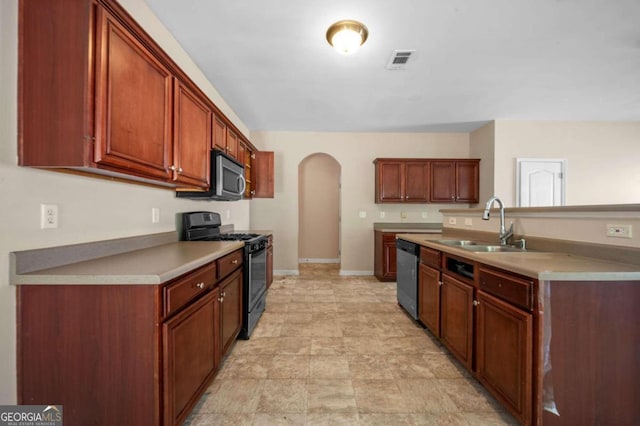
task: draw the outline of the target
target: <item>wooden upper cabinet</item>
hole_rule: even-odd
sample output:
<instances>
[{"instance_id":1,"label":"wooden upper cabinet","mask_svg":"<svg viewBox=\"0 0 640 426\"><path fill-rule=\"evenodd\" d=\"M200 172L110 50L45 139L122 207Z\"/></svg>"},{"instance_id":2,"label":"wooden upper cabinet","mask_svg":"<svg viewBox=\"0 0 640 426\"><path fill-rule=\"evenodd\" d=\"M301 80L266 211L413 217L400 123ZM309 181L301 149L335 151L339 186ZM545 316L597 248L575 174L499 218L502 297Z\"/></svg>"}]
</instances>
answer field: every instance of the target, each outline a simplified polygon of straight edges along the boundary
<instances>
[{"instance_id":1,"label":"wooden upper cabinet","mask_svg":"<svg viewBox=\"0 0 640 426\"><path fill-rule=\"evenodd\" d=\"M238 137L236 133L227 127L226 134L227 132L226 140L227 144L226 149L226 153L230 156L240 161L238 158Z\"/></svg>"},{"instance_id":2,"label":"wooden upper cabinet","mask_svg":"<svg viewBox=\"0 0 640 426\"><path fill-rule=\"evenodd\" d=\"M471 160L469 161L456 161L456 202L479 203L479 160Z\"/></svg>"},{"instance_id":3,"label":"wooden upper cabinet","mask_svg":"<svg viewBox=\"0 0 640 426\"><path fill-rule=\"evenodd\" d=\"M212 141L211 120L211 110L201 98L180 82L176 80L175 85L174 118L174 138L173 161L171 168L173 172L173 180L179 182L185 186L205 188L209 187L209 171L210 157L209 152Z\"/></svg>"},{"instance_id":4,"label":"wooden upper cabinet","mask_svg":"<svg viewBox=\"0 0 640 426\"><path fill-rule=\"evenodd\" d=\"M404 202L404 161L376 161L376 202Z\"/></svg>"},{"instance_id":5,"label":"wooden upper cabinet","mask_svg":"<svg viewBox=\"0 0 640 426\"><path fill-rule=\"evenodd\" d=\"M431 162L431 188L430 201L440 203L477 203L479 200L479 160L475 159L465 160L436 160Z\"/></svg>"},{"instance_id":6,"label":"wooden upper cabinet","mask_svg":"<svg viewBox=\"0 0 640 426\"><path fill-rule=\"evenodd\" d=\"M258 151L254 153L255 156L252 168L253 172L253 181L255 188L253 195L254 198L274 198L274 152L270 151Z\"/></svg>"},{"instance_id":7,"label":"wooden upper cabinet","mask_svg":"<svg viewBox=\"0 0 640 426\"><path fill-rule=\"evenodd\" d=\"M241 139L248 148L252 146L176 64L115 0L89 0L33 2L19 1L19 71L18 164L22 166L63 169L73 172L99 174L168 187L187 188L207 188L209 184L209 148L218 148L242 162L243 152L238 152Z\"/></svg>"},{"instance_id":8,"label":"wooden upper cabinet","mask_svg":"<svg viewBox=\"0 0 640 426\"><path fill-rule=\"evenodd\" d=\"M405 164L404 182L405 192L405 202L420 202L425 203L429 201L429 162L423 161L407 161Z\"/></svg>"},{"instance_id":9,"label":"wooden upper cabinet","mask_svg":"<svg viewBox=\"0 0 640 426\"><path fill-rule=\"evenodd\" d=\"M212 148L215 149L226 152L226 147L227 129L226 125L222 119L215 114L213 117L213 139Z\"/></svg>"},{"instance_id":10,"label":"wooden upper cabinet","mask_svg":"<svg viewBox=\"0 0 640 426\"><path fill-rule=\"evenodd\" d=\"M440 202L447 203L455 201L455 163L452 161L444 161L442 162L435 162L431 164L431 196L430 200L433 202Z\"/></svg>"},{"instance_id":11,"label":"wooden upper cabinet","mask_svg":"<svg viewBox=\"0 0 640 426\"><path fill-rule=\"evenodd\" d=\"M172 105L172 74L162 63L107 11L98 6L97 11L96 38L96 134L94 160L98 164L123 170L129 173L168 180L172 178L170 168L172 140L171 129Z\"/></svg>"},{"instance_id":12,"label":"wooden upper cabinet","mask_svg":"<svg viewBox=\"0 0 640 426\"><path fill-rule=\"evenodd\" d=\"M376 203L425 203L429 201L429 161L417 159L415 160L401 159L378 159L374 162L376 165Z\"/></svg>"}]
</instances>

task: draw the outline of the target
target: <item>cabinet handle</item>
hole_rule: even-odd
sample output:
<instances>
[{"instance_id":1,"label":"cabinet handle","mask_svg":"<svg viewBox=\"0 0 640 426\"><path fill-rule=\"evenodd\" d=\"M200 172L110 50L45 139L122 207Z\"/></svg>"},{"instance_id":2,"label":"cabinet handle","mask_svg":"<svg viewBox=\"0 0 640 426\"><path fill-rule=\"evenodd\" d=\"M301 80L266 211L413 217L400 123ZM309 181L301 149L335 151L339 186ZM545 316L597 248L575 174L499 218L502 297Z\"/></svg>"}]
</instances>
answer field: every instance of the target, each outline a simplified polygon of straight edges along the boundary
<instances>
[{"instance_id":1,"label":"cabinet handle","mask_svg":"<svg viewBox=\"0 0 640 426\"><path fill-rule=\"evenodd\" d=\"M439 286L442 286L443 284L442 280L441 282L440 280L438 283Z\"/></svg>"},{"instance_id":2,"label":"cabinet handle","mask_svg":"<svg viewBox=\"0 0 640 426\"><path fill-rule=\"evenodd\" d=\"M196 286L197 287L201 289L204 288L204 282L199 282L201 283L197 283Z\"/></svg>"},{"instance_id":3,"label":"cabinet handle","mask_svg":"<svg viewBox=\"0 0 640 426\"><path fill-rule=\"evenodd\" d=\"M226 295L226 292L222 292L221 295L223 297L227 296Z\"/></svg>"},{"instance_id":4,"label":"cabinet handle","mask_svg":"<svg viewBox=\"0 0 640 426\"><path fill-rule=\"evenodd\" d=\"M178 173L182 173L183 172L183 168L181 167L178 168Z\"/></svg>"},{"instance_id":5,"label":"cabinet handle","mask_svg":"<svg viewBox=\"0 0 640 426\"><path fill-rule=\"evenodd\" d=\"M250 191L251 193L251 195L255 195L256 191L254 190Z\"/></svg>"},{"instance_id":6,"label":"cabinet handle","mask_svg":"<svg viewBox=\"0 0 640 426\"><path fill-rule=\"evenodd\" d=\"M218 301L222 303L224 299L223 297L219 297L218 300Z\"/></svg>"},{"instance_id":7,"label":"cabinet handle","mask_svg":"<svg viewBox=\"0 0 640 426\"><path fill-rule=\"evenodd\" d=\"M169 170L174 171L176 170L176 166L175 165L171 165L169 168Z\"/></svg>"},{"instance_id":8,"label":"cabinet handle","mask_svg":"<svg viewBox=\"0 0 640 426\"><path fill-rule=\"evenodd\" d=\"M474 306L478 306L480 303L479 301L475 300L474 299L473 304Z\"/></svg>"},{"instance_id":9,"label":"cabinet handle","mask_svg":"<svg viewBox=\"0 0 640 426\"><path fill-rule=\"evenodd\" d=\"M238 264L238 260L236 259L232 260L231 263L235 265L236 264Z\"/></svg>"}]
</instances>

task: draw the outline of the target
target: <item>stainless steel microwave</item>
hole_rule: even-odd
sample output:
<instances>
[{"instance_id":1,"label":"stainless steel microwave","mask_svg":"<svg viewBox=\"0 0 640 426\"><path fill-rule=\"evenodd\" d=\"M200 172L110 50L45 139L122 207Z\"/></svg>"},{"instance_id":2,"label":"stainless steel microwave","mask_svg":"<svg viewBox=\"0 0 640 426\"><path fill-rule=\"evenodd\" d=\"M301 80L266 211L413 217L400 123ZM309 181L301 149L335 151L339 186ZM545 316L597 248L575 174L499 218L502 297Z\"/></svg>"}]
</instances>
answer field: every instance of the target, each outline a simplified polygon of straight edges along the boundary
<instances>
[{"instance_id":1,"label":"stainless steel microwave","mask_svg":"<svg viewBox=\"0 0 640 426\"><path fill-rule=\"evenodd\" d=\"M211 168L210 173L211 182L209 191L177 191L176 196L180 198L186 198L202 200L231 201L242 200L246 185L246 181L244 177L244 166L222 151L212 149L210 163Z\"/></svg>"}]
</instances>

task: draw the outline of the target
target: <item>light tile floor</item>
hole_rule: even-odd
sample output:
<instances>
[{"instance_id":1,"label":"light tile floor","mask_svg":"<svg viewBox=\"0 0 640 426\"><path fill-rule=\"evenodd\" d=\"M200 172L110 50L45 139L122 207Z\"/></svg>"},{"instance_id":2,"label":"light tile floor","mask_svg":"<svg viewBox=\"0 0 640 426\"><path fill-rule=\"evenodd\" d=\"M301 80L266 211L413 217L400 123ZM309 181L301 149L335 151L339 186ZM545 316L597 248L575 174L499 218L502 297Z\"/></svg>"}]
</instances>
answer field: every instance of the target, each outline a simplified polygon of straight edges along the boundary
<instances>
[{"instance_id":1,"label":"light tile floor","mask_svg":"<svg viewBox=\"0 0 640 426\"><path fill-rule=\"evenodd\" d=\"M396 303L395 283L381 283L372 277L339 277L336 265L300 265L301 276L276 277L268 293L267 308L249 341L237 341L218 374L185 423L192 426L199 425L501 425L517 423L448 353L430 334L412 320Z\"/></svg>"}]
</instances>

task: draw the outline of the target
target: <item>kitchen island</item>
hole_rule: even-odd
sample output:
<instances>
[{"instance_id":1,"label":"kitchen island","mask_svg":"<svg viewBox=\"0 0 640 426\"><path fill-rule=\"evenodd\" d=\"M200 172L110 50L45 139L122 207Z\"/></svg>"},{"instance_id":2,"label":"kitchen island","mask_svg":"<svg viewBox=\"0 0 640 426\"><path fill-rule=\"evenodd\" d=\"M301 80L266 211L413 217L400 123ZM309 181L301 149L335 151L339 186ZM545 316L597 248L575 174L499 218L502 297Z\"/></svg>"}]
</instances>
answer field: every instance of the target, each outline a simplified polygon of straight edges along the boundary
<instances>
[{"instance_id":1,"label":"kitchen island","mask_svg":"<svg viewBox=\"0 0 640 426\"><path fill-rule=\"evenodd\" d=\"M463 234L441 236L400 233L397 237L421 245L419 285L419 319L483 385L523 424L633 424L640 416L640 407L636 403L640 390L640 327L637 320L640 316L640 266L569 254L536 251L478 252L451 243L467 239ZM484 241L494 241L496 236L486 235Z\"/></svg>"}]
</instances>

